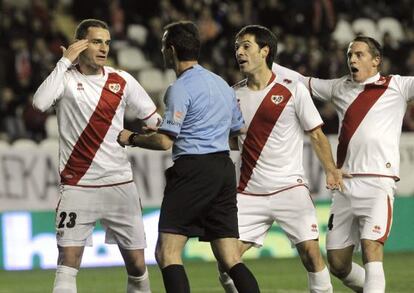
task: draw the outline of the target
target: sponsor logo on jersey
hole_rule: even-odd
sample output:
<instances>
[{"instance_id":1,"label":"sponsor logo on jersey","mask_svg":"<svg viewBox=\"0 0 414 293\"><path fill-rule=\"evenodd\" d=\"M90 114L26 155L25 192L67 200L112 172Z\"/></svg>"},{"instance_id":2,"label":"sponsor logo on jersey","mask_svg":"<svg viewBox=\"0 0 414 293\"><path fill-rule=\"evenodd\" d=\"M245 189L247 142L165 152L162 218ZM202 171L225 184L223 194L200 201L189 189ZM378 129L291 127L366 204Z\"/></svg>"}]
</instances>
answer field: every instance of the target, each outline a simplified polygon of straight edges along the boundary
<instances>
[{"instance_id":1,"label":"sponsor logo on jersey","mask_svg":"<svg viewBox=\"0 0 414 293\"><path fill-rule=\"evenodd\" d=\"M166 123L169 125L177 126L181 126L181 123L173 120L166 120Z\"/></svg>"},{"instance_id":2,"label":"sponsor logo on jersey","mask_svg":"<svg viewBox=\"0 0 414 293\"><path fill-rule=\"evenodd\" d=\"M314 232L318 232L318 228L317 224L312 224L311 227L311 231Z\"/></svg>"},{"instance_id":3,"label":"sponsor logo on jersey","mask_svg":"<svg viewBox=\"0 0 414 293\"><path fill-rule=\"evenodd\" d=\"M174 121L178 122L182 121L183 117L183 113L179 111L175 111L174 114Z\"/></svg>"},{"instance_id":4,"label":"sponsor logo on jersey","mask_svg":"<svg viewBox=\"0 0 414 293\"><path fill-rule=\"evenodd\" d=\"M289 79L284 79L283 82L287 84L289 84L293 82Z\"/></svg>"},{"instance_id":5,"label":"sponsor logo on jersey","mask_svg":"<svg viewBox=\"0 0 414 293\"><path fill-rule=\"evenodd\" d=\"M77 85L77 90L84 90L83 85L81 82L78 82Z\"/></svg>"},{"instance_id":6,"label":"sponsor logo on jersey","mask_svg":"<svg viewBox=\"0 0 414 293\"><path fill-rule=\"evenodd\" d=\"M121 88L121 85L118 83L110 83L108 86L109 90L114 93L115 93L115 94L119 92Z\"/></svg>"},{"instance_id":7,"label":"sponsor logo on jersey","mask_svg":"<svg viewBox=\"0 0 414 293\"><path fill-rule=\"evenodd\" d=\"M271 101L275 104L277 105L281 103L284 99L284 97L280 95L272 95L271 97Z\"/></svg>"}]
</instances>

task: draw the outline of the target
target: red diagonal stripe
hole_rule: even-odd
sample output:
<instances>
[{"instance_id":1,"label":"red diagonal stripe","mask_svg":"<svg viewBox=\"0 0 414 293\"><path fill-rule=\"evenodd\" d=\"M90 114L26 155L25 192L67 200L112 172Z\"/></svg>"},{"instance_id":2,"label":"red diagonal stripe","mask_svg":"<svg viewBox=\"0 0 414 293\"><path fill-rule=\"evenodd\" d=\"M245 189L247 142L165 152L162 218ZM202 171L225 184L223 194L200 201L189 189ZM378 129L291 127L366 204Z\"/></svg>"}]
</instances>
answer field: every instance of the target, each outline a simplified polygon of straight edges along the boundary
<instances>
[{"instance_id":1,"label":"red diagonal stripe","mask_svg":"<svg viewBox=\"0 0 414 293\"><path fill-rule=\"evenodd\" d=\"M385 242L388 238L390 232L392 221L392 206L391 201L389 196L387 196L387 219L386 230L384 236L378 239L377 241L383 244L385 243Z\"/></svg>"},{"instance_id":2,"label":"red diagonal stripe","mask_svg":"<svg viewBox=\"0 0 414 293\"><path fill-rule=\"evenodd\" d=\"M115 73L110 73L101 94L101 96L93 114L92 114L88 123L76 143L63 171L61 173L61 181L63 184L76 185L90 167L94 157L100 146L108 130L112 123L112 120L120 103L123 92L126 82L122 77ZM118 89L116 85L120 86Z\"/></svg>"},{"instance_id":3,"label":"red diagonal stripe","mask_svg":"<svg viewBox=\"0 0 414 293\"><path fill-rule=\"evenodd\" d=\"M381 84L375 83L367 84L364 89L357 97L352 103L347 110L344 116L343 120L339 138L339 142L337 150L337 164L338 168L342 167L345 159L349 143L353 135L368 112L376 102L382 95L388 87L391 77L381 77L379 81L384 82Z\"/></svg>"},{"instance_id":4,"label":"red diagonal stripe","mask_svg":"<svg viewBox=\"0 0 414 293\"><path fill-rule=\"evenodd\" d=\"M268 138L277 121L291 96L291 92L287 88L277 82L267 94L260 105L253 118L249 126L243 146L242 157L242 161L240 182L238 188L238 192L243 192L247 185L257 161ZM283 99L278 105L272 101L272 96L282 96Z\"/></svg>"}]
</instances>

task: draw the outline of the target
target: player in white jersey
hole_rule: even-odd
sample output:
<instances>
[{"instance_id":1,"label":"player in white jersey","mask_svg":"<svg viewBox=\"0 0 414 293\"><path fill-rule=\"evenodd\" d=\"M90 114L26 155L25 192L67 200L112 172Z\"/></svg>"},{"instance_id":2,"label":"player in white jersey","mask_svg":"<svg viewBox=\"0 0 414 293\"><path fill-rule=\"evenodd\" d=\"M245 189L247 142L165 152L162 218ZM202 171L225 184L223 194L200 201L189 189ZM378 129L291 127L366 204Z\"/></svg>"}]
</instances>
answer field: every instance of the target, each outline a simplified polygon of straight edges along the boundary
<instances>
[{"instance_id":1,"label":"player in white jersey","mask_svg":"<svg viewBox=\"0 0 414 293\"><path fill-rule=\"evenodd\" d=\"M337 167L353 176L343 181L345 189L341 192L334 192L327 237L328 260L331 272L356 292L385 292L385 278L383 268L383 246L390 232L395 188L395 181L399 181L399 144L402 122L408 101L414 98L414 77L400 76L381 76L379 72L382 59L381 45L375 40L364 36L359 36L350 43L347 53L350 74L341 78L328 80L308 78L304 82L308 87L313 97L326 101L330 101L334 104L340 121L339 140L337 155ZM352 262L353 250L361 244L364 268Z\"/></svg>"},{"instance_id":2,"label":"player in white jersey","mask_svg":"<svg viewBox=\"0 0 414 293\"><path fill-rule=\"evenodd\" d=\"M322 120L306 88L303 84L277 73L276 75L271 71L272 63L276 50L276 36L266 28L256 25L250 25L241 29L236 36L235 49L236 58L241 71L247 78L235 86L236 94L246 123L247 133L239 137L239 147L241 151L241 172L238 188L238 211L241 255L253 246L262 247L265 236L275 221L279 224L298 251L304 266L308 272L309 288L311 292L333 292L328 270L321 255L318 240L319 234L315 208L309 193L302 163L304 131L310 136L312 146L323 166L327 177L327 188L340 188L342 183L342 174L335 166L328 140L321 130ZM220 271L220 281L227 292L236 292L227 275Z\"/></svg>"},{"instance_id":3,"label":"player in white jersey","mask_svg":"<svg viewBox=\"0 0 414 293\"><path fill-rule=\"evenodd\" d=\"M91 237L96 221L100 221L106 231L106 243L117 243L124 259L128 276L126 293L150 292L148 275L144 258L144 249L146 245L139 195L133 182L132 170L128 160L126 150L117 143L117 135L122 130L125 108L132 107L137 113L137 117L144 120L148 126L155 127L161 120L151 99L135 79L129 73L104 66L109 52L110 34L106 23L98 20L88 19L80 22L75 34L76 41L66 49L62 47L63 55L52 72L36 91L33 102L35 107L43 111L53 106L56 110L59 130L59 168L61 179L61 195L57 210L56 220L57 240L59 255L53 293L76 293L76 276L80 266L84 246L92 244Z\"/></svg>"}]
</instances>

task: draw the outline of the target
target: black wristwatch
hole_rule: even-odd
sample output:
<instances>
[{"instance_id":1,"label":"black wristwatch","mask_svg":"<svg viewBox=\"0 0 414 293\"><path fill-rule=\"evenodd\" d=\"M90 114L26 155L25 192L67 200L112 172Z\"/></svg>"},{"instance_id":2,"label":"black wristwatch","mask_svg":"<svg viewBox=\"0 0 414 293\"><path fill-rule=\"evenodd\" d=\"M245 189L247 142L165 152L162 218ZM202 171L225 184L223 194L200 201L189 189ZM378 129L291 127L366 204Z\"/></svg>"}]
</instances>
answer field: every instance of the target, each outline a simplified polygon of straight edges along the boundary
<instances>
[{"instance_id":1,"label":"black wristwatch","mask_svg":"<svg viewBox=\"0 0 414 293\"><path fill-rule=\"evenodd\" d=\"M134 141L136 136L139 136L139 133L135 132L134 132L129 136L128 141L128 145L131 146L135 146Z\"/></svg>"}]
</instances>

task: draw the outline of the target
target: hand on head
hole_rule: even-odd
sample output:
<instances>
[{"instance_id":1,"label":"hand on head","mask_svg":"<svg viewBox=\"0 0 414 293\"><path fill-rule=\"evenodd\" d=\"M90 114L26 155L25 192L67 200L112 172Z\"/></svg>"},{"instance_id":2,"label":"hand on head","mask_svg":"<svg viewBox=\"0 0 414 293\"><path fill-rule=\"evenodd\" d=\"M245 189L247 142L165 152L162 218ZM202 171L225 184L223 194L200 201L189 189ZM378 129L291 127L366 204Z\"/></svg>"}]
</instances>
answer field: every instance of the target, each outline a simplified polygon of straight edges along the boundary
<instances>
[{"instance_id":1,"label":"hand on head","mask_svg":"<svg viewBox=\"0 0 414 293\"><path fill-rule=\"evenodd\" d=\"M73 63L78 57L80 53L88 48L88 42L90 42L86 39L82 39L84 40L77 40L66 49L64 46L60 46L61 50L62 48L63 57L67 58L68 59Z\"/></svg>"}]
</instances>

